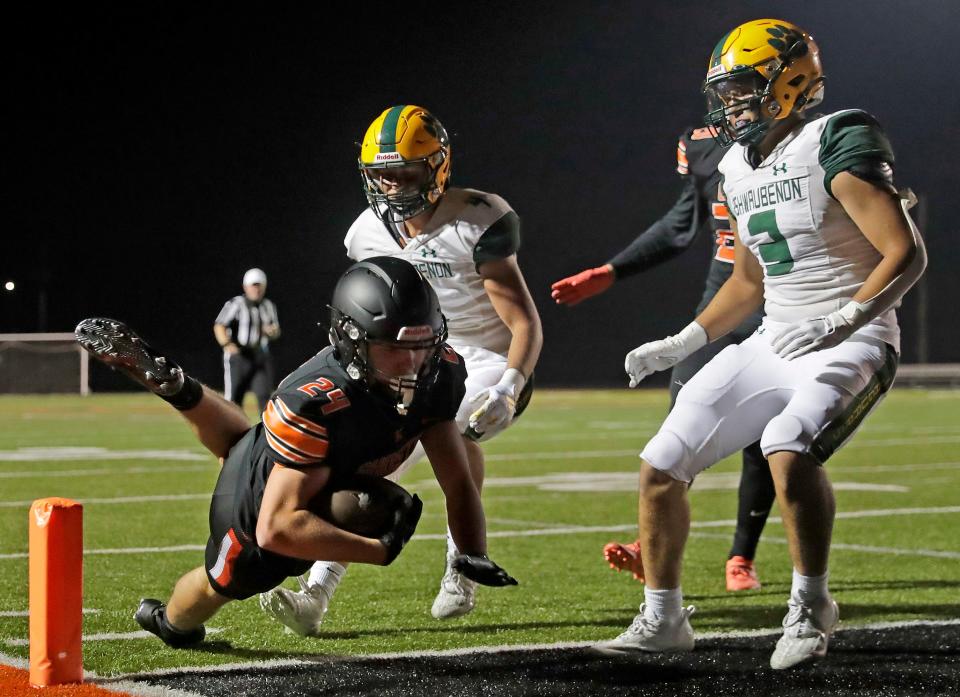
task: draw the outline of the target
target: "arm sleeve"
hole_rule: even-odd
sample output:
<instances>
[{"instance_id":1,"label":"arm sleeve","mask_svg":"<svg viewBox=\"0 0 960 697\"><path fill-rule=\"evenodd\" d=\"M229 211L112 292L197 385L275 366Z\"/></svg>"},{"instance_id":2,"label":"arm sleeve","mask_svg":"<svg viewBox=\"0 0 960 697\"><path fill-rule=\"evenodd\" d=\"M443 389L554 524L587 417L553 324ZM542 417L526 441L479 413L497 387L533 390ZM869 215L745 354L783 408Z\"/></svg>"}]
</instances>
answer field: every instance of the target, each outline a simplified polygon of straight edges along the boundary
<instances>
[{"instance_id":1,"label":"arm sleeve","mask_svg":"<svg viewBox=\"0 0 960 697\"><path fill-rule=\"evenodd\" d=\"M226 326L230 324L237 315L237 311L235 299L232 299L227 301L216 318L215 320L215 324Z\"/></svg>"},{"instance_id":2,"label":"arm sleeve","mask_svg":"<svg viewBox=\"0 0 960 697\"><path fill-rule=\"evenodd\" d=\"M455 419L462 401L465 395L465 382L467 374L464 360L453 348L445 344L440 348L440 365L438 377L432 391L429 403L427 419L430 423Z\"/></svg>"},{"instance_id":3,"label":"arm sleeve","mask_svg":"<svg viewBox=\"0 0 960 697\"><path fill-rule=\"evenodd\" d=\"M607 262L613 267L619 279L641 272L677 256L689 247L695 238L700 225L702 200L698 193L695 180L691 175L683 176L683 187L679 196L673 206L667 213L634 239L631 244Z\"/></svg>"},{"instance_id":4,"label":"arm sleeve","mask_svg":"<svg viewBox=\"0 0 960 697\"><path fill-rule=\"evenodd\" d=\"M858 177L896 194L893 184L894 154L890 143L876 119L865 112L855 110L838 114L828 121L821 136L819 160L824 170L824 187L832 195L832 181L838 173L848 171Z\"/></svg>"},{"instance_id":5,"label":"arm sleeve","mask_svg":"<svg viewBox=\"0 0 960 697\"><path fill-rule=\"evenodd\" d=\"M481 235L474 248L473 255L474 264L477 268L485 262L508 257L517 252L520 247L520 218L514 211L509 210L497 220Z\"/></svg>"}]
</instances>

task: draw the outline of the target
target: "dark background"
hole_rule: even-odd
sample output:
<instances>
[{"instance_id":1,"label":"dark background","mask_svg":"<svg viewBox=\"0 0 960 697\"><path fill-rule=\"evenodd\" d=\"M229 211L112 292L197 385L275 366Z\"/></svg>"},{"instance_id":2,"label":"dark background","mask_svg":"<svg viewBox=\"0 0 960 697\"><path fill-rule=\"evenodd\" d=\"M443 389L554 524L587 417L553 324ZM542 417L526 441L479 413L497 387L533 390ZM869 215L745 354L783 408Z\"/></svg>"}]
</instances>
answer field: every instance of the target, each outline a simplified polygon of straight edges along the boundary
<instances>
[{"instance_id":1,"label":"dark background","mask_svg":"<svg viewBox=\"0 0 960 697\"><path fill-rule=\"evenodd\" d=\"M960 300L955 218L960 137L956 65L960 3L953 1L695 2L368 4L353 10L324 3L309 9L178 7L166 3L24 10L7 19L5 167L7 186L0 278L18 283L15 292L0 291L0 332L69 331L83 316L102 315L125 319L204 380L220 385L220 354L210 328L225 299L238 293L244 269L260 265L270 277L268 294L278 305L285 335L276 347L281 376L326 343L319 322L336 278L347 265L341 237L365 205L355 164L357 142L372 119L393 103L418 103L435 112L452 134L454 183L502 194L525 223L521 265L542 315L546 342L537 372L542 385L622 385L622 355L640 343L676 331L688 322L701 293L712 241L703 239L680 258L573 309L554 307L548 292L552 280L604 262L669 207L680 188L675 169L676 136L688 125L699 124L704 110L699 90L710 49L727 30L744 21L774 14L802 25L818 39L828 80L824 112L859 106L879 116L898 151L897 180L925 197L930 265L924 282L930 306L926 349L919 344L917 288L901 310L905 361L960 362L955 303Z\"/></svg>"}]
</instances>

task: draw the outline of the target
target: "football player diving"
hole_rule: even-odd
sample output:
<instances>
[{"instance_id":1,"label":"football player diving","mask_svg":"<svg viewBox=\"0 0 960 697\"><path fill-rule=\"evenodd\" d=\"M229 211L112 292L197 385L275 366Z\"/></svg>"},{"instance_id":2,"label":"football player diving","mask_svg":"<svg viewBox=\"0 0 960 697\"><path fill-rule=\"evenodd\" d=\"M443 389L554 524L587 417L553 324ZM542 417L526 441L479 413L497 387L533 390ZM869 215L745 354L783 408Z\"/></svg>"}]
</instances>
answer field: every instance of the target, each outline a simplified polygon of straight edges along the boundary
<instances>
[{"instance_id":1,"label":"football player diving","mask_svg":"<svg viewBox=\"0 0 960 697\"><path fill-rule=\"evenodd\" d=\"M551 284L551 295L558 304L572 306L606 291L617 281L639 274L681 254L699 238L708 237L715 243L703 295L695 314L703 310L733 271L734 243L725 203L719 195L720 176L716 167L726 151L707 128L690 128L679 138L677 153L677 172L681 175L682 190L671 209L604 265L585 270ZM727 591L757 590L761 587L754 561L759 540L775 497L774 485L759 443L755 442L743 449L737 520L732 546L728 554L725 571ZM746 339L759 327L763 314L758 310L727 335L703 347L672 367L670 378L670 408L674 406L679 389L702 367L726 346ZM643 581L642 560L638 541L631 543L608 543L602 551L611 568L630 571L637 580Z\"/></svg>"},{"instance_id":2,"label":"football player diving","mask_svg":"<svg viewBox=\"0 0 960 697\"><path fill-rule=\"evenodd\" d=\"M351 533L320 517L310 501L359 474L381 477L392 473L421 442L446 499L448 525L460 553L451 562L458 572L478 583L499 586L517 583L486 555L485 520L478 489L471 478L465 449L454 419L464 393L465 362L445 342L448 330L435 292L411 264L395 258L371 258L350 267L338 281L330 307L330 344L284 379L270 399L261 423L251 427L241 409L187 375L168 357L154 350L126 325L99 317L82 321L75 330L78 342L98 359L131 377L178 409L206 448L221 460L222 468L210 505L210 531L204 564L182 575L167 602L144 598L134 616L141 626L175 648L194 645L205 638L204 622L231 600L242 600L273 588L287 578L305 573L315 560L341 560L380 565L390 565L413 534L423 506L416 496L407 496L392 513L390 528L377 539Z\"/></svg>"},{"instance_id":3,"label":"football player diving","mask_svg":"<svg viewBox=\"0 0 960 697\"><path fill-rule=\"evenodd\" d=\"M793 580L782 632L769 662L773 669L785 669L823 657L840 613L828 589L828 560L836 502L824 466L889 391L898 365L899 335L895 308L926 267L926 255L921 237L907 213L907 202L893 186L894 152L875 118L860 110L844 110L823 116L807 115L823 98L823 74L818 47L809 34L787 21L766 19L741 24L719 40L710 57L704 88L708 104L707 122L721 143L731 145L719 164L734 240L734 269L708 305L679 334L641 345L626 355L626 369L632 383L670 367L736 328L763 303L765 315L760 328L743 343L726 347L683 386L669 415L641 453L639 535L646 586L639 614L621 635L596 647L603 651L689 651L695 641L681 592L681 563L690 523L688 483L708 466L758 440L769 463L793 565Z\"/></svg>"},{"instance_id":4,"label":"football player diving","mask_svg":"<svg viewBox=\"0 0 960 697\"><path fill-rule=\"evenodd\" d=\"M512 424L528 405L533 390L533 371L543 343L540 319L516 259L520 241L520 218L500 196L471 189L451 187L451 139L438 119L421 106L400 105L387 108L370 124L361 144L358 167L368 205L347 232L344 242L349 258L360 261L373 256L391 256L412 262L435 290L448 323L449 344L464 358L467 371L465 396L457 409L455 419L476 487L481 489L484 477L484 455L480 443L501 433ZM316 635L333 595L347 568L340 562L320 562L300 579L301 593L279 588L261 597L262 608L299 635ZM452 566L460 550L454 536L448 534L445 572L430 613L439 620L468 614L475 606L476 583ZM396 478L423 457L423 449L418 449L391 478Z\"/></svg>"}]
</instances>

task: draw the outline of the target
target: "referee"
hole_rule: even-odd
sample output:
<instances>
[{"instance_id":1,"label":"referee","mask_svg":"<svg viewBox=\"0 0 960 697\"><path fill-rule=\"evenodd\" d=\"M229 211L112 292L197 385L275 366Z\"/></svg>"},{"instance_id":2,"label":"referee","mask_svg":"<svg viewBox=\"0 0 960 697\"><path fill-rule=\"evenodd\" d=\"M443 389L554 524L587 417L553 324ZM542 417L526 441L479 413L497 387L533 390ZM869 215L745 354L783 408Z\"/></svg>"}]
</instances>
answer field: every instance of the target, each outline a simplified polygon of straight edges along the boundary
<instances>
[{"instance_id":1,"label":"referee","mask_svg":"<svg viewBox=\"0 0 960 697\"><path fill-rule=\"evenodd\" d=\"M256 395L261 413L264 409L275 385L274 368L268 345L280 336L280 328L275 304L265 297L267 281L265 272L257 267L245 272L243 279L243 295L238 295L227 301L215 320L213 329L216 339L223 349L224 377L224 397L241 406L246 392L252 390Z\"/></svg>"}]
</instances>

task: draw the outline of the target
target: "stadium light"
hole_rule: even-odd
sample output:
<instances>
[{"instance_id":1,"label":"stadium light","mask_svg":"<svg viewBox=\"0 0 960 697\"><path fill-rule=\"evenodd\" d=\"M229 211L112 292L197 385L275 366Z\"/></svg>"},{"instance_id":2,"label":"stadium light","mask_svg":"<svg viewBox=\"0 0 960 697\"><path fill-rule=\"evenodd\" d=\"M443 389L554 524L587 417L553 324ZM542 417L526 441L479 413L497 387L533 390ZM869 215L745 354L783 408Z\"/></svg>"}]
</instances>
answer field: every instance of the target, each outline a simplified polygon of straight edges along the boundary
<instances>
[{"instance_id":1,"label":"stadium light","mask_svg":"<svg viewBox=\"0 0 960 697\"><path fill-rule=\"evenodd\" d=\"M8 280L4 285L5 290L11 292L15 289L15 285L14 281L10 280Z\"/></svg>"}]
</instances>

